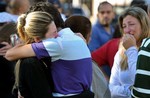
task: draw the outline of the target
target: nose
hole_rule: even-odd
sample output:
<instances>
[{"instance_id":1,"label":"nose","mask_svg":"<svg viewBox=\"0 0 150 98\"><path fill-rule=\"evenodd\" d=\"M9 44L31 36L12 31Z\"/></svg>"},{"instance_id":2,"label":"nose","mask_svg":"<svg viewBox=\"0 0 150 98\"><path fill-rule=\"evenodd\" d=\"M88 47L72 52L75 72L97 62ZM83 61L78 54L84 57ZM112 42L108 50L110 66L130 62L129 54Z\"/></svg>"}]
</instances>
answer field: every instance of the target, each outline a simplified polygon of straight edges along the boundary
<instances>
[{"instance_id":1,"label":"nose","mask_svg":"<svg viewBox=\"0 0 150 98\"><path fill-rule=\"evenodd\" d=\"M109 13L106 12L102 15L106 18L109 16Z\"/></svg>"},{"instance_id":2,"label":"nose","mask_svg":"<svg viewBox=\"0 0 150 98\"><path fill-rule=\"evenodd\" d=\"M128 26L123 29L123 30L125 34L130 34L131 30Z\"/></svg>"}]
</instances>

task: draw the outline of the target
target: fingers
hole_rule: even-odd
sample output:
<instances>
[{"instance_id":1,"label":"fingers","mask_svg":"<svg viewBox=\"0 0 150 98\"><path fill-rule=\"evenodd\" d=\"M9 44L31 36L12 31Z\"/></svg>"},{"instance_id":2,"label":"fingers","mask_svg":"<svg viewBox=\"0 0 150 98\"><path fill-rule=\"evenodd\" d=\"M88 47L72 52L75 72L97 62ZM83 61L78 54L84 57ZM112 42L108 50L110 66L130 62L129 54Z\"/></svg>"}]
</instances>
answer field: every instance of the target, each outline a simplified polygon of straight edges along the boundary
<instances>
[{"instance_id":1,"label":"fingers","mask_svg":"<svg viewBox=\"0 0 150 98\"><path fill-rule=\"evenodd\" d=\"M12 46L7 42L3 42L0 44L4 44L5 46L1 48L0 49L0 55L3 55L3 57L6 53L8 49L12 48Z\"/></svg>"},{"instance_id":2,"label":"fingers","mask_svg":"<svg viewBox=\"0 0 150 98\"><path fill-rule=\"evenodd\" d=\"M122 39L124 48L127 49L131 47L132 46L136 46L136 41L133 35L129 34L125 34Z\"/></svg>"},{"instance_id":3,"label":"fingers","mask_svg":"<svg viewBox=\"0 0 150 98\"><path fill-rule=\"evenodd\" d=\"M10 43L6 42L1 42L1 44L8 45Z\"/></svg>"},{"instance_id":4,"label":"fingers","mask_svg":"<svg viewBox=\"0 0 150 98\"><path fill-rule=\"evenodd\" d=\"M0 49L1 50L9 49L13 47L7 42L3 42L0 44L4 44L5 46L1 48Z\"/></svg>"}]
</instances>

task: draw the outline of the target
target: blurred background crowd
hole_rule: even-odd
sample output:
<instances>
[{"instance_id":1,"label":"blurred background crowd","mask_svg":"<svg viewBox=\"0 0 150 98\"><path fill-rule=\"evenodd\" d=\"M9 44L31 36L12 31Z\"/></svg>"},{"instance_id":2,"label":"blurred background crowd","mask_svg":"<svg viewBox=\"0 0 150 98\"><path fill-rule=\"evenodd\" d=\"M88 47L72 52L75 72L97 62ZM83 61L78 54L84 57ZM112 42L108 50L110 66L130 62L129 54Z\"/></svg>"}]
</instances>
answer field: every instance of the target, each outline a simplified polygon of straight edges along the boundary
<instances>
[{"instance_id":1,"label":"blurred background crowd","mask_svg":"<svg viewBox=\"0 0 150 98\"><path fill-rule=\"evenodd\" d=\"M125 9L130 7L133 5L139 4L146 5L146 6L141 6L141 5L138 7L144 7L141 9L147 9L145 10L149 16L148 5L150 4L150 0L48 0L48 2L52 3L58 10L61 14L61 16L65 23L65 26L76 29L77 30L71 30L78 33L79 31L75 27L71 27L69 23L73 22L73 23L77 22L78 23L74 26L88 29L89 31L80 32L87 41L86 41L92 56L93 62L94 60L103 73L105 77L106 81L106 86L108 86L108 84L111 74L111 69L113 65L115 53L118 51L120 40L123 36L124 32L120 32L119 25L123 25L118 23L119 16ZM35 3L34 0L5 0L0 0L0 40L1 44L0 48L4 47L5 46L8 46L4 52L0 51L1 62L0 65L4 65L0 67L0 72L1 77L5 80L0 82L0 86L3 90L7 92L7 91L11 92L12 87L14 83L14 77L13 73L15 64L14 63L16 62L10 62L8 61L3 57L8 49L13 47L16 43L16 39L18 39L17 35L16 25L18 17L22 14L27 12L30 6L34 3ZM82 18L78 16L82 16L87 17L85 19L90 20L86 23L85 21L85 25L86 24L90 23L88 27L83 27L86 26L79 21L84 22ZM75 15L79 17L75 18L72 18L72 21L70 17ZM7 87L6 89L6 84L10 84L8 89ZM11 45L10 46L5 43L1 43L3 42L9 42L7 43ZM35 0L36 1L43 1L41 0ZM108 97L103 97L106 98L110 98ZM2 44L4 44L4 45L3 47ZM103 2L106 1L108 2ZM15 38L15 43L14 41ZM104 84L99 84L102 85Z\"/></svg>"},{"instance_id":2,"label":"blurred background crowd","mask_svg":"<svg viewBox=\"0 0 150 98\"><path fill-rule=\"evenodd\" d=\"M66 16L64 17L69 17L71 15L83 15L89 18L90 18L90 19L93 24L96 20L95 19L97 12L97 8L99 4L100 3L104 1L108 1L110 3L114 6L114 9L116 16L121 13L124 9L125 8L129 6L130 6L131 2L133 1L141 3L144 2L147 4L150 4L150 1L148 0L48 0L49 2L53 2L56 6L57 7L59 8L60 12L64 14ZM6 10L5 8L11 0L0 0L0 12L2 12ZM17 5L16 6L17 8Z\"/></svg>"}]
</instances>

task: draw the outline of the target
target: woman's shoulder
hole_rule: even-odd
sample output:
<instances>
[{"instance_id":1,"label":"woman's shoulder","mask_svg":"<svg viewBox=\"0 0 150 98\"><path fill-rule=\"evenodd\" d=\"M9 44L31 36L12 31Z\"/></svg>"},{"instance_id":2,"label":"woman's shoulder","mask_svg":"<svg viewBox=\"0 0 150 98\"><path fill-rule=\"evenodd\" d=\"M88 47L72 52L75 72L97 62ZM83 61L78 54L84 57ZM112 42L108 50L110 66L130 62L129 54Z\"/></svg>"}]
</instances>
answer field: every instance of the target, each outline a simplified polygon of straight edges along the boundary
<instances>
[{"instance_id":1,"label":"woman's shoulder","mask_svg":"<svg viewBox=\"0 0 150 98\"><path fill-rule=\"evenodd\" d=\"M141 46L148 47L150 47L150 38L147 38L143 39Z\"/></svg>"}]
</instances>

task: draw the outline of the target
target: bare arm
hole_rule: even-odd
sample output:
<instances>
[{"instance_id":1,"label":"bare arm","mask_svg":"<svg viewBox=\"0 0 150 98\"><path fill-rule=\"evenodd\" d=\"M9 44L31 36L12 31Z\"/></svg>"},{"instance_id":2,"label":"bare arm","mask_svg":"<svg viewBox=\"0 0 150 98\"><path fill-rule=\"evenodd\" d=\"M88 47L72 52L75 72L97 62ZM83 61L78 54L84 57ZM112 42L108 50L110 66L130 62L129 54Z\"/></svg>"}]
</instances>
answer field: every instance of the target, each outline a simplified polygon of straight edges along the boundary
<instances>
[{"instance_id":1,"label":"bare arm","mask_svg":"<svg viewBox=\"0 0 150 98\"><path fill-rule=\"evenodd\" d=\"M24 45L18 44L20 45L17 45L14 47L8 50L5 55L5 58L10 61L16 60L22 58L30 57L35 56L35 54L32 48L31 44Z\"/></svg>"}]
</instances>

